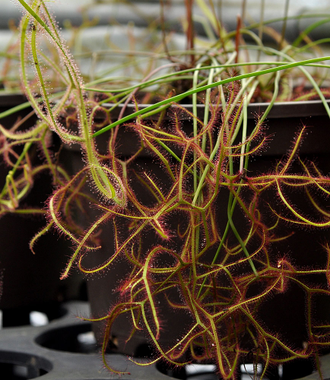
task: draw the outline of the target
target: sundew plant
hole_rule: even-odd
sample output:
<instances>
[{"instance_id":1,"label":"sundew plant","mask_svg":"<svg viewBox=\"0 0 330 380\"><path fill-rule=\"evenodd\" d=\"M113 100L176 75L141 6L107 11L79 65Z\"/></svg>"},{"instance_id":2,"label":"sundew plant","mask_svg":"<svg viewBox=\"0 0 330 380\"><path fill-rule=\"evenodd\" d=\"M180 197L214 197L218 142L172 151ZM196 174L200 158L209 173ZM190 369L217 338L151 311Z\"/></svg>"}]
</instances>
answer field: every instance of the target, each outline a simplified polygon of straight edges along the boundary
<instances>
[{"instance_id":1,"label":"sundew plant","mask_svg":"<svg viewBox=\"0 0 330 380\"><path fill-rule=\"evenodd\" d=\"M291 44L283 40L278 49L265 46L252 27L239 26L235 32L225 34L218 21L209 19L215 41L211 39L204 50L194 46L191 22L187 28L189 50L154 52L149 70L137 85L135 78L95 78L93 82L85 83L76 64L43 0L18 0L24 12L20 28L20 51L22 87L39 121L30 130L21 130L19 121L9 131L1 127L1 154L8 167L8 175L0 196L0 213L46 214L45 229L37 232L30 244L32 251L38 251L38 239L52 230L66 236L74 246L72 255L60 276L64 278L77 268L88 276L97 276L111 270L117 261L127 261L127 273L123 273L117 290L118 300L102 318L90 319L104 322L103 361L108 370L119 372L107 363L106 354L115 321L124 315L129 322L127 339L134 339L135 334L143 332L153 348L153 357L143 366L163 360L170 366L182 366L190 362L215 363L220 376L225 379L236 378L240 363L263 363L263 377L270 367L299 358L313 358L321 376L318 355L330 345L330 323L317 315L314 303L321 299L329 302L330 293L328 289L330 248L326 238L314 245L323 247L324 264L308 267L297 265L283 246L298 229L328 231L330 224L329 204L330 178L313 162L299 157L299 149L310 127L302 125L292 139L291 147L285 155L261 172L253 170L253 163L259 161L272 143L272 137L267 134L267 116L276 101L293 99L302 84L307 89L302 98L320 98L330 118L325 87L329 57L319 56L324 41L312 42L306 33ZM299 287L305 296L306 332L301 346L287 340L285 335L273 330L260 316L259 309L277 295L286 293L292 286ZM52 174L54 190L45 209L25 208L24 196L33 189L34 180L42 170ZM106 229L113 232L114 253L96 267L88 267L85 260L102 248L101 231ZM72 174L61 161L61 150L66 146L78 146L82 168ZM165 310L186 320L181 335L169 342L166 338L169 328ZM253 128L247 128L248 104L259 99L268 100L266 112L256 115ZM128 156L121 155L120 130L127 130L134 136L136 149ZM35 166L31 153L36 146L44 164ZM153 170L137 163L144 154L151 158ZM53 137L60 137L63 148L54 152ZM294 202L293 192L304 195L303 206ZM255 45L242 44L244 35L253 36ZM253 51L257 52L258 60L244 61ZM51 47L54 59L49 59L45 46ZM168 61L164 66L156 66L160 59ZM266 23L259 25L259 31L266 30ZM291 80L297 87L289 87Z\"/></svg>"}]
</instances>

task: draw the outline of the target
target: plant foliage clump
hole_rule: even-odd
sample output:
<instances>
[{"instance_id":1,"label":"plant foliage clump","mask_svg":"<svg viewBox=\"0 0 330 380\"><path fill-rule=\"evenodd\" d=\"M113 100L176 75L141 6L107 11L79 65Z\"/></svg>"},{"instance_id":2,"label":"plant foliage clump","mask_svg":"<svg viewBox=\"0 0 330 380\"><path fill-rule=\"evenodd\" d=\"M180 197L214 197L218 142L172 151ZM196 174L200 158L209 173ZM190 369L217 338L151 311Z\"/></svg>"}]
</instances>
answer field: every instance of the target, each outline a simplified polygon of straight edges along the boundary
<instances>
[{"instance_id":1,"label":"plant foliage clump","mask_svg":"<svg viewBox=\"0 0 330 380\"><path fill-rule=\"evenodd\" d=\"M1 214L46 212L36 209L25 210L21 205L40 171L50 171L55 189L47 204L47 224L31 242L31 249L36 249L38 238L54 228L73 242L74 249L61 278L67 277L74 266L87 275L96 275L112 269L118 262L127 262L127 270L117 288L118 300L104 317L94 319L105 323L103 349L104 364L108 367L105 355L115 321L124 315L130 322L129 340L143 331L154 349L154 362L161 360L180 366L190 362L214 362L223 378L234 378L240 364L245 362L264 363L262 377L270 366L300 358L317 357L323 348L329 346L329 321L313 313L320 299L328 299L330 246L323 240L323 265L305 266L291 259L285 245L299 229L327 231L330 225L328 202L330 191L330 177L322 173L316 164L299 156L299 149L310 127L304 125L297 132L286 155L259 173L254 167L272 142L267 130L266 117L281 92L280 83L289 71L300 70L329 110L323 94L307 69L330 57L294 61L287 45L277 54L283 61L249 63L249 68L236 61L238 45L220 51L217 45L210 47L206 54L194 55L194 65L172 59L164 68L174 70L158 77L159 68L155 68L140 84L117 89L104 80L108 89L102 88L102 79L85 84L71 55L62 39L44 1L34 0L30 5L23 0L19 0L25 11L21 24L21 60L22 82L28 99L39 119L31 130L19 131L19 122L10 130L1 129L1 153L10 169L0 198ZM264 306L293 289L298 287L304 295L305 331L301 345L287 339L283 331L276 331L262 318ZM249 103L261 93L266 75L273 87L266 112L256 117L253 127L248 128L247 113ZM81 167L73 172L58 163L61 151L54 152L51 141L55 133L66 146L81 153ZM101 230L113 230L114 248L105 261L94 267L87 266L89 257L97 255L102 246ZM181 335L168 340L169 323L165 312L186 322ZM152 97L156 102L149 106L141 106L140 101L151 86L160 88ZM134 150L128 155L122 154L123 132L134 141ZM31 153L35 145L43 157L42 165L34 166ZM183 93L170 92L177 82L189 88ZM46 40L56 59L50 60L43 50ZM296 204L293 194L299 193L304 197L303 204ZM188 99L192 107L186 108L181 102ZM151 169L147 168L143 160L152 162Z\"/></svg>"}]
</instances>

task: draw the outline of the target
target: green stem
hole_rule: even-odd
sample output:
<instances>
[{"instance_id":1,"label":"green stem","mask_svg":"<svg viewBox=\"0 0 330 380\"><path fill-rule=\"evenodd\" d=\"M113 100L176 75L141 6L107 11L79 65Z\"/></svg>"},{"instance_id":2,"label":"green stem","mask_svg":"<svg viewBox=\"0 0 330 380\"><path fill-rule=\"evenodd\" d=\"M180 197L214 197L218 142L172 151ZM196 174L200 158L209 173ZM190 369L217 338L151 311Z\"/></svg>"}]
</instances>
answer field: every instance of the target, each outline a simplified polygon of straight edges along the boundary
<instances>
[{"instance_id":1,"label":"green stem","mask_svg":"<svg viewBox=\"0 0 330 380\"><path fill-rule=\"evenodd\" d=\"M187 97L195 93L207 90L207 89L216 87L221 85L248 78L261 76L267 74L274 73L296 67L301 67L309 64L314 63L330 60L330 56L325 56L306 60L296 61L291 63L279 65L278 67L269 68L250 73L241 74L231 78L227 78L216 82L193 89L156 103L145 108L139 110L118 120L111 124L94 133L92 137L96 137L117 126L146 113L153 110L165 105L169 106L173 103L178 102Z\"/></svg>"}]
</instances>

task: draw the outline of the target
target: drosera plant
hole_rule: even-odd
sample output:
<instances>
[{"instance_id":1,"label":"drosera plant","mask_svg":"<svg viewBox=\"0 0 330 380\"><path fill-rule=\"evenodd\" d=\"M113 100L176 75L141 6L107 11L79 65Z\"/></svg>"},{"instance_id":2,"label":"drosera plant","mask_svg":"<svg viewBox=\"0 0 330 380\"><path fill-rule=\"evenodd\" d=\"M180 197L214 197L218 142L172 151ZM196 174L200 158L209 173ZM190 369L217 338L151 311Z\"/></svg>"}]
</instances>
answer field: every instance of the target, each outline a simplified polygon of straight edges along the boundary
<instances>
[{"instance_id":1,"label":"drosera plant","mask_svg":"<svg viewBox=\"0 0 330 380\"><path fill-rule=\"evenodd\" d=\"M18 0L25 12L21 25L21 60L22 82L27 97L40 119L33 129L17 132L16 124L9 132L1 127L1 152L11 166L0 199L1 213L16 212L47 213L47 223L44 229L36 234L30 245L33 250L39 239L51 230L56 230L74 243L74 251L60 277L65 278L75 267L88 276L96 276L112 269L119 262L127 261L127 271L118 285L116 302L104 316L90 320L104 322L103 364L113 372L120 372L108 364L106 354L115 321L123 316L130 321L129 340L143 331L153 348L154 356L148 363L135 362L143 366L163 360L171 366L182 366L191 362L213 362L222 378L236 378L241 362L263 363L262 378L272 366L299 358L313 358L322 379L318 356L329 344L329 321L312 313L319 297L330 297L328 288L330 248L327 241L323 241L324 265L319 267L301 267L290 260L286 251L276 251L279 244L290 239L297 227L313 230L327 230L330 225L328 207L330 177L322 173L317 164L299 157L299 150L309 126L302 126L284 157L261 173L254 172L252 159L258 160L271 141L264 122L281 92L281 80L290 71L300 71L322 101L330 117L330 111L322 90L308 70L329 68L325 63L330 57L318 57L296 61L291 54L293 47L276 50L263 46L259 39L259 49L282 60L247 62L235 62L240 46L220 52L217 45L211 46L202 54L191 44L194 59L183 67L181 58L151 72L141 83L119 88L103 89L106 78L84 85L78 68L60 35L45 2ZM259 312L265 302L278 294L285 294L291 286L298 286L306 296L306 330L304 346L298 346L263 322ZM22 210L21 203L40 170L48 170L53 176L54 192L49 199L46 210ZM62 152L51 152L51 131L66 145L78 145L81 150L82 169L70 174L59 161ZM273 85L272 95L265 112L257 117L252 131L247 126L247 107L263 85L265 76ZM103 244L98 235L105 229L113 231L115 249L105 261L91 268L87 264L88 258L96 254ZM127 129L136 136L136 149L129 157L120 155L120 129ZM170 330L165 310L184 319L183 333L172 341L165 340ZM39 47L45 35L58 53L58 60L50 62ZM33 167L29 153L35 144L44 157L44 165ZM64 86L61 92L51 91L48 79L55 71ZM154 91L152 98L161 100L143 107L138 101L151 87ZM292 191L304 194L306 208L300 210L290 196ZM138 160L146 151L152 159L155 169L146 169ZM183 80L189 83L189 90L172 95L172 88ZM106 152L98 150L98 139L106 139ZM86 226L86 212L92 210L92 221ZM126 114L129 102L133 104L133 112ZM190 98L190 110L181 102ZM146 196L141 196L138 187L143 187ZM269 200L268 194L275 194L276 201ZM160 75L161 69L175 69ZM119 118L112 117L119 107ZM315 286L315 278L324 285ZM168 50L162 57L170 56Z\"/></svg>"}]
</instances>

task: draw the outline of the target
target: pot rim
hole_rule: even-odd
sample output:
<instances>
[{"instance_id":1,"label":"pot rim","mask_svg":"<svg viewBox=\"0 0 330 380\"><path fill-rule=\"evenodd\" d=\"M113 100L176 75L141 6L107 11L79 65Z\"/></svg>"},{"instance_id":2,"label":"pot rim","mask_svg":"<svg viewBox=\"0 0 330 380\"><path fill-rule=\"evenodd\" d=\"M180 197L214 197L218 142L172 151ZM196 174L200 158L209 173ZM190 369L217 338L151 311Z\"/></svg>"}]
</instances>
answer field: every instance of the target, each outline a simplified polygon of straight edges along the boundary
<instances>
[{"instance_id":1,"label":"pot rim","mask_svg":"<svg viewBox=\"0 0 330 380\"><path fill-rule=\"evenodd\" d=\"M278 102L274 103L266 119L273 118L290 118L299 117L322 116L327 116L327 111L321 100L311 100L307 101L298 101ZM254 119L265 111L270 103L252 103L248 105L248 119ZM135 104L127 104L123 117L135 112L136 108ZM112 112L112 116L116 119L124 105L120 103ZM199 117L203 116L204 104L197 104L197 116ZM189 112L193 112L193 104L180 104L180 108L184 108ZM189 114L179 114L180 119L188 119L190 118ZM115 105L111 103L104 103L102 106L109 109ZM144 109L152 104L142 104L138 105L138 109ZM157 118L158 114L152 115L148 118ZM329 107L330 107L330 99L325 99ZM173 109L178 106L174 104L168 108L172 107Z\"/></svg>"},{"instance_id":2,"label":"pot rim","mask_svg":"<svg viewBox=\"0 0 330 380\"><path fill-rule=\"evenodd\" d=\"M271 118L321 116L327 115L327 111L323 104L322 100L309 100L305 101L297 101L275 102L266 118ZM14 106L29 101L23 93L2 93L0 96L0 106ZM252 103L248 105L248 119L254 119L259 114L263 113L270 103L257 102L259 103ZM133 103L126 105L126 109L123 116L126 116L136 111L136 107ZM114 118L119 115L120 112L124 105L120 103L112 112ZM189 113L193 111L193 104L186 104L182 103L179 108L185 108ZM201 116L205 105L203 104L197 104L197 117ZM110 103L104 103L102 106L109 109L116 104ZM142 109L149 107L152 104L140 104L137 108ZM189 115L182 114L180 115L182 119L189 119ZM326 99L326 102L330 108L330 99ZM175 103L168 108L172 107L175 108ZM151 119L154 116L150 116Z\"/></svg>"}]
</instances>

